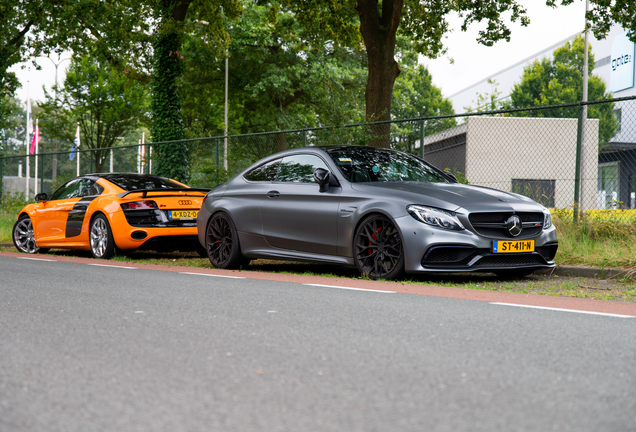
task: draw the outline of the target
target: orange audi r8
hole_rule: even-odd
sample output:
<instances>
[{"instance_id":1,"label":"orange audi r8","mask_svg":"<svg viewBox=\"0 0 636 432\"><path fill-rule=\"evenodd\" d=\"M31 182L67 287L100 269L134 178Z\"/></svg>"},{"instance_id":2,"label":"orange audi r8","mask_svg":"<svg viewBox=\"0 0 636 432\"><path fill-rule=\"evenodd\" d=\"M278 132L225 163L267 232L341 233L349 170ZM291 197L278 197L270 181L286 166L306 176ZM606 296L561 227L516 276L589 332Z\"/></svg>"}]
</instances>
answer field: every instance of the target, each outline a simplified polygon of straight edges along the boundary
<instances>
[{"instance_id":1,"label":"orange audi r8","mask_svg":"<svg viewBox=\"0 0 636 432\"><path fill-rule=\"evenodd\" d=\"M209 189L192 188L175 180L152 175L128 173L103 173L85 175L72 179L59 188L49 197L44 193L35 196L36 203L27 205L21 209L13 229L13 241L19 251L27 253L45 253L51 248L90 250L95 258L109 259L118 250L196 251L205 256L204 248L198 243L196 219L203 200Z\"/></svg>"}]
</instances>

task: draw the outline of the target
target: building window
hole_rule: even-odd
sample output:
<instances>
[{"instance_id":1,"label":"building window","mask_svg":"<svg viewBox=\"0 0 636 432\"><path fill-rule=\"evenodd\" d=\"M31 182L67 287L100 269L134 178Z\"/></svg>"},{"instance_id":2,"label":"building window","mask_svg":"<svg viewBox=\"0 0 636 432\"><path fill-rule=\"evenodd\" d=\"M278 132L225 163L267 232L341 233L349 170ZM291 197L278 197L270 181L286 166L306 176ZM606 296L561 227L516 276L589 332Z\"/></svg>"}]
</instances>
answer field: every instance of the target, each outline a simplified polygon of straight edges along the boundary
<instances>
[{"instance_id":1,"label":"building window","mask_svg":"<svg viewBox=\"0 0 636 432\"><path fill-rule=\"evenodd\" d=\"M617 128L616 132L617 134L621 132L622 113L622 109L621 108L613 110L614 116L617 124Z\"/></svg>"},{"instance_id":2,"label":"building window","mask_svg":"<svg viewBox=\"0 0 636 432\"><path fill-rule=\"evenodd\" d=\"M532 179L512 179L512 192L526 196L547 207L553 208L555 205L555 184L556 180Z\"/></svg>"},{"instance_id":3,"label":"building window","mask_svg":"<svg viewBox=\"0 0 636 432\"><path fill-rule=\"evenodd\" d=\"M619 198L620 194L619 187L619 165L618 162L599 164L598 179L597 204L599 209L616 209L620 207L620 203Z\"/></svg>"}]
</instances>

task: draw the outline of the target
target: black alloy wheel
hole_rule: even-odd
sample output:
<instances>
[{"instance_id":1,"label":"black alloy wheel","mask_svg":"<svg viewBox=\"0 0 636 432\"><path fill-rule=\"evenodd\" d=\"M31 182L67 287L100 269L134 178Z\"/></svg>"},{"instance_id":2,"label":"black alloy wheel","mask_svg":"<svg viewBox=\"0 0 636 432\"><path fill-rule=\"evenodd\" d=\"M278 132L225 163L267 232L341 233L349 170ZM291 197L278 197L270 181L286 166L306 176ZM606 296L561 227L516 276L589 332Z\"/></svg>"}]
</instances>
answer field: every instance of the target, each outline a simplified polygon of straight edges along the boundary
<instances>
[{"instance_id":1,"label":"black alloy wheel","mask_svg":"<svg viewBox=\"0 0 636 432\"><path fill-rule=\"evenodd\" d=\"M241 253L237 231L232 219L227 213L219 212L214 215L210 220L207 227L205 240L206 244L207 256L214 267L225 269L238 269L241 265L245 265L250 261L243 258Z\"/></svg>"},{"instance_id":2,"label":"black alloy wheel","mask_svg":"<svg viewBox=\"0 0 636 432\"><path fill-rule=\"evenodd\" d=\"M354 261L361 274L372 279L394 279L404 274L404 263L403 244L400 233L394 224L388 217L380 215L374 215L365 219L358 228L354 237Z\"/></svg>"}]
</instances>

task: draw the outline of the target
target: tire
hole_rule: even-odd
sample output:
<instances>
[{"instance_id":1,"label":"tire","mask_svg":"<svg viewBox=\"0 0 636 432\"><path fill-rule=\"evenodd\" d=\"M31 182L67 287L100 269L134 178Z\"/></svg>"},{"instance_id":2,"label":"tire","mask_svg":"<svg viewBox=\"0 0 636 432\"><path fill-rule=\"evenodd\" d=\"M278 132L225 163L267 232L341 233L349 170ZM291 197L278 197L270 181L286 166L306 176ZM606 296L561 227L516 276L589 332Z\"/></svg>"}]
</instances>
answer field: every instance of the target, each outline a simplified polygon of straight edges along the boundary
<instances>
[{"instance_id":1,"label":"tire","mask_svg":"<svg viewBox=\"0 0 636 432\"><path fill-rule=\"evenodd\" d=\"M30 218L23 214L13 226L12 235L14 246L21 252L30 254L41 253L45 253L50 250L47 248L39 248L36 243L34 237L34 232Z\"/></svg>"},{"instance_id":2,"label":"tire","mask_svg":"<svg viewBox=\"0 0 636 432\"><path fill-rule=\"evenodd\" d=\"M217 268L226 269L237 269L250 262L242 257L237 231L231 216L223 212L215 213L207 225L205 239L207 255L212 265Z\"/></svg>"},{"instance_id":3,"label":"tire","mask_svg":"<svg viewBox=\"0 0 636 432\"><path fill-rule=\"evenodd\" d=\"M90 226L89 235L91 252L94 258L99 259L108 259L115 255L115 243L112 234L112 232L107 219L104 215L98 213L92 220Z\"/></svg>"},{"instance_id":4,"label":"tire","mask_svg":"<svg viewBox=\"0 0 636 432\"><path fill-rule=\"evenodd\" d=\"M372 215L364 220L357 229L354 238L354 263L363 276L372 279L384 279L388 280L398 278L404 274L404 259L403 244L401 236L395 225L388 217L380 215Z\"/></svg>"}]
</instances>

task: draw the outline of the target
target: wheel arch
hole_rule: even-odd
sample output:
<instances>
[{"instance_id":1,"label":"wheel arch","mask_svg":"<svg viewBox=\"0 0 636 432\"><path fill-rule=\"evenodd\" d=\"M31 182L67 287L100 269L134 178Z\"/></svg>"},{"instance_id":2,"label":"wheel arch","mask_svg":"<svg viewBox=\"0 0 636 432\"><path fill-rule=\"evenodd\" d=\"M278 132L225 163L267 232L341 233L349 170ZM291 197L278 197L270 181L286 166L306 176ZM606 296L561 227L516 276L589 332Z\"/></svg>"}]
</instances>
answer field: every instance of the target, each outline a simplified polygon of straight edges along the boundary
<instances>
[{"instance_id":1,"label":"wheel arch","mask_svg":"<svg viewBox=\"0 0 636 432\"><path fill-rule=\"evenodd\" d=\"M116 248L119 248L113 228L113 221L111 217L100 209L98 209L92 213L88 222L89 248L90 246L90 230L93 222L98 215L104 216L108 222L111 233L112 238Z\"/></svg>"},{"instance_id":2,"label":"wheel arch","mask_svg":"<svg viewBox=\"0 0 636 432\"><path fill-rule=\"evenodd\" d=\"M355 247L354 246L355 236L361 224L368 218L372 216L383 216L388 218L395 226L404 240L404 236L401 229L399 225L393 217L387 212L383 210L379 209L371 209L361 214L356 221L352 233L350 241L350 246L353 255Z\"/></svg>"}]
</instances>

